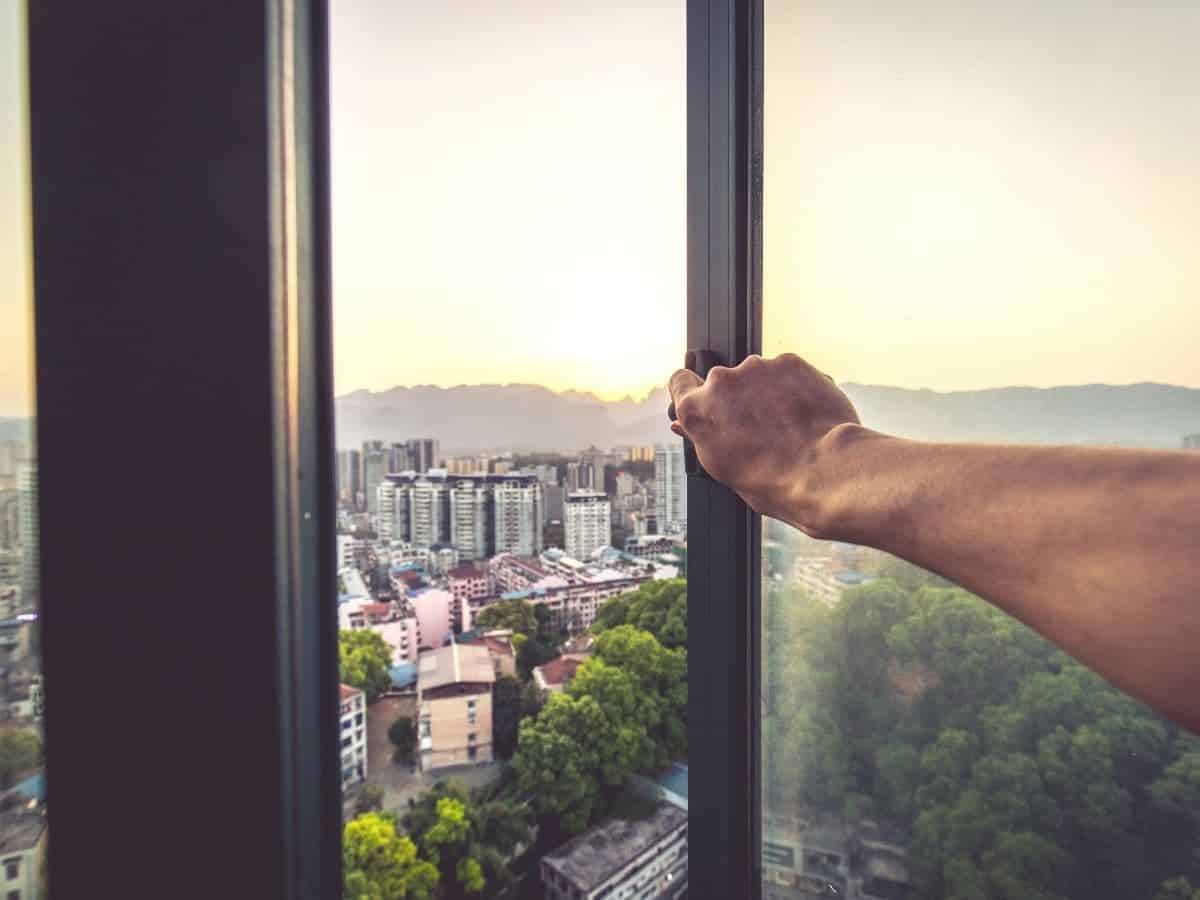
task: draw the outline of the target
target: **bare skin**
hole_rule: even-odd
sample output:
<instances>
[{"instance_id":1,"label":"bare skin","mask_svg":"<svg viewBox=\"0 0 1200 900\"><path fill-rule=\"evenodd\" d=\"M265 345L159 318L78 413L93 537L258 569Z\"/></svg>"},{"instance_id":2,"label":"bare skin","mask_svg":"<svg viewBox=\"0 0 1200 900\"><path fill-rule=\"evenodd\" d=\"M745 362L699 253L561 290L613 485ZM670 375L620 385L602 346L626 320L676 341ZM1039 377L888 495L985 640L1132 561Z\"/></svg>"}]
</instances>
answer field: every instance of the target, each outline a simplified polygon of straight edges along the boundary
<instances>
[{"instance_id":1,"label":"bare skin","mask_svg":"<svg viewBox=\"0 0 1200 900\"><path fill-rule=\"evenodd\" d=\"M669 383L678 418L671 428L694 442L701 465L758 512L782 520L812 536L874 547L951 579L1026 624L1131 695L1190 730L1200 734L1200 667L1195 662L1200 642L1200 452L1093 448L924 443L888 436L863 427L851 402L832 380L795 355L766 360L752 356L734 368L717 367L704 382L686 369L676 372Z\"/></svg>"}]
</instances>

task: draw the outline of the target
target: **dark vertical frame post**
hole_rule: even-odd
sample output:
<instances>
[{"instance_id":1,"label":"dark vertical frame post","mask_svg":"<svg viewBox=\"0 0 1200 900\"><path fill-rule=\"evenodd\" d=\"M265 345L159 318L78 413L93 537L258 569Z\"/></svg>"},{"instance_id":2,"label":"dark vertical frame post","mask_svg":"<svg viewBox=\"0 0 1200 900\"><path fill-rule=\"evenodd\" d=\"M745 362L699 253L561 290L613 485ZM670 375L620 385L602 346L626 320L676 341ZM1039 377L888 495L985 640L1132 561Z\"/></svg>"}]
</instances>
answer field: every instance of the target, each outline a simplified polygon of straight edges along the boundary
<instances>
[{"instance_id":1,"label":"dark vertical frame post","mask_svg":"<svg viewBox=\"0 0 1200 900\"><path fill-rule=\"evenodd\" d=\"M57 900L92 897L117 884L130 896L325 898L340 895L336 659L333 583L326 76L324 0L182 5L136 0L114 6L74 0L29 3L31 139L42 591L51 890Z\"/></svg>"},{"instance_id":2,"label":"dark vertical frame post","mask_svg":"<svg viewBox=\"0 0 1200 900\"><path fill-rule=\"evenodd\" d=\"M759 871L760 795L759 714L760 520L732 492L708 480L692 477L688 484L689 745L691 793L689 808L689 892L701 898L754 898L761 894ZM761 349L761 208L762 17L760 0L688 0L688 314L687 339L689 348L715 350L731 365Z\"/></svg>"}]
</instances>

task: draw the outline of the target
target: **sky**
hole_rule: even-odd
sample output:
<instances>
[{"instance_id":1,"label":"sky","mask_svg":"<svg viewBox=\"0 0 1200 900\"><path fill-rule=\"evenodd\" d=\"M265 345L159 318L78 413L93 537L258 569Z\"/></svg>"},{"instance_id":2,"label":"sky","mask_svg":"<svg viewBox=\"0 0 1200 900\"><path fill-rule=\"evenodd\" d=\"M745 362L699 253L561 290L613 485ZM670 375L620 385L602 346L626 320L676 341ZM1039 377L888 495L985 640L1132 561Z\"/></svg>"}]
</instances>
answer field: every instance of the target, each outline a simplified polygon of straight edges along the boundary
<instances>
[{"instance_id":1,"label":"sky","mask_svg":"<svg viewBox=\"0 0 1200 900\"><path fill-rule=\"evenodd\" d=\"M1099 5L1091 0L906 0L902 3L766 0L764 300L765 352L800 352L839 380L950 390L998 386L1158 381L1200 387L1195 335L1200 331L1200 185L1193 152L1200 143L1200 5L1180 2ZM683 2L584 3L567 0L404 2L351 0L332 4L335 390L385 389L395 385L530 382L617 397L658 387L679 362L685 342L685 30ZM0 0L0 416L27 411L29 350L28 200L24 116L24 60L18 0Z\"/></svg>"}]
</instances>

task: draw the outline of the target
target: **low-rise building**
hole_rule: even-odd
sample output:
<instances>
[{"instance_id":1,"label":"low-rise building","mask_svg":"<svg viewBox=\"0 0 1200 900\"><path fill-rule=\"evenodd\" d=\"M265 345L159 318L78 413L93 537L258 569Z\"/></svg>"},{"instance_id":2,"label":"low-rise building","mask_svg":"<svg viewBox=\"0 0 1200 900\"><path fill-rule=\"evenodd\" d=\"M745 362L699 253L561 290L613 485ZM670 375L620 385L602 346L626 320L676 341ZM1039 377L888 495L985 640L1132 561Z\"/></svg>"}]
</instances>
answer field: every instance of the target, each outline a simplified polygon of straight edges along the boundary
<instances>
[{"instance_id":1,"label":"low-rise building","mask_svg":"<svg viewBox=\"0 0 1200 900\"><path fill-rule=\"evenodd\" d=\"M393 650L392 660L394 666L404 663L413 663L417 661L420 642L418 621L414 613L374 625L370 628L380 635Z\"/></svg>"},{"instance_id":2,"label":"low-rise building","mask_svg":"<svg viewBox=\"0 0 1200 900\"><path fill-rule=\"evenodd\" d=\"M492 687L496 678L494 665L487 647L453 643L446 647L421 653L418 662L418 731L420 768L427 772L454 765L491 762L493 758L492 708Z\"/></svg>"},{"instance_id":3,"label":"low-rise building","mask_svg":"<svg viewBox=\"0 0 1200 900\"><path fill-rule=\"evenodd\" d=\"M40 874L45 848L47 828L47 819L43 811L21 807L0 812L0 876L0 896L7 900L41 900L44 896Z\"/></svg>"},{"instance_id":4,"label":"low-rise building","mask_svg":"<svg viewBox=\"0 0 1200 900\"><path fill-rule=\"evenodd\" d=\"M453 633L456 620L454 598L450 592L439 588L423 587L410 591L408 601L415 613L418 624L419 648L437 649L445 645Z\"/></svg>"},{"instance_id":5,"label":"low-rise building","mask_svg":"<svg viewBox=\"0 0 1200 900\"><path fill-rule=\"evenodd\" d=\"M562 692L573 678L583 662L579 659L561 656L531 670L533 679L538 688L546 695Z\"/></svg>"},{"instance_id":6,"label":"low-rise building","mask_svg":"<svg viewBox=\"0 0 1200 900\"><path fill-rule=\"evenodd\" d=\"M483 632L474 632L460 636L457 642L462 645L482 646L487 649L492 660L497 678L504 676L516 677L516 655L511 641L512 631L507 629L496 629Z\"/></svg>"},{"instance_id":7,"label":"low-rise building","mask_svg":"<svg viewBox=\"0 0 1200 900\"><path fill-rule=\"evenodd\" d=\"M367 772L366 735L366 710L365 695L361 690L342 684L340 688L340 746L343 789L351 785L365 780Z\"/></svg>"},{"instance_id":8,"label":"low-rise building","mask_svg":"<svg viewBox=\"0 0 1200 900\"><path fill-rule=\"evenodd\" d=\"M662 535L646 534L641 536L636 535L626 538L624 552L634 557L644 559L655 559L663 555L672 555L677 546L677 538Z\"/></svg>"},{"instance_id":9,"label":"low-rise building","mask_svg":"<svg viewBox=\"0 0 1200 900\"><path fill-rule=\"evenodd\" d=\"M618 819L605 820L542 858L540 868L545 900L648 900L652 898L679 898L686 892L688 879L687 813L671 804L663 804L648 818L633 821Z\"/></svg>"}]
</instances>

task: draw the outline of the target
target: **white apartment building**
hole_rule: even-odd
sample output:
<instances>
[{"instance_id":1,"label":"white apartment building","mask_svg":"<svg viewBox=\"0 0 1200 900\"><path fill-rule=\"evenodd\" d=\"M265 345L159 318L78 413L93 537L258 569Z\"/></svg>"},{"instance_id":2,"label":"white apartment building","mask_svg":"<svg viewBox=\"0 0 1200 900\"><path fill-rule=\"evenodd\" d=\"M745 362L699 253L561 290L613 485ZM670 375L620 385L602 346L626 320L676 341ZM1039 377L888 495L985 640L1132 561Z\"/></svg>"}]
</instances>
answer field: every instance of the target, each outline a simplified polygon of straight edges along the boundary
<instances>
[{"instance_id":1,"label":"white apartment building","mask_svg":"<svg viewBox=\"0 0 1200 900\"><path fill-rule=\"evenodd\" d=\"M340 734L342 781L343 790L348 786L365 780L367 772L366 733L366 709L365 696L361 690L342 684L340 688Z\"/></svg>"},{"instance_id":2,"label":"white apartment building","mask_svg":"<svg viewBox=\"0 0 1200 900\"><path fill-rule=\"evenodd\" d=\"M541 483L534 478L524 478L520 480L507 480L493 487L494 514L494 553L510 552L525 555L534 555L542 550L542 514L543 492Z\"/></svg>"},{"instance_id":3,"label":"white apartment building","mask_svg":"<svg viewBox=\"0 0 1200 900\"><path fill-rule=\"evenodd\" d=\"M655 489L657 529L662 534L686 534L687 518L687 489L682 444L673 444L669 446L659 445L655 447Z\"/></svg>"},{"instance_id":4,"label":"white apartment building","mask_svg":"<svg viewBox=\"0 0 1200 900\"><path fill-rule=\"evenodd\" d=\"M339 571L343 569L356 568L358 557L367 551L367 542L363 539L344 534L337 534L336 542L337 567Z\"/></svg>"},{"instance_id":5,"label":"white apartment building","mask_svg":"<svg viewBox=\"0 0 1200 900\"><path fill-rule=\"evenodd\" d=\"M38 595L39 551L39 525L37 495L38 489L38 470L35 462L26 460L16 463L16 481L18 497L19 536L22 549L22 590L21 603L27 608L34 603Z\"/></svg>"},{"instance_id":6,"label":"white apartment building","mask_svg":"<svg viewBox=\"0 0 1200 900\"><path fill-rule=\"evenodd\" d=\"M568 495L565 501L565 547L567 555L578 560L587 560L598 550L611 545L611 506L606 494L596 491L580 491Z\"/></svg>"},{"instance_id":7,"label":"white apartment building","mask_svg":"<svg viewBox=\"0 0 1200 900\"><path fill-rule=\"evenodd\" d=\"M459 480L449 488L450 518L450 542L458 551L460 560L482 560L488 556L488 487L473 480Z\"/></svg>"},{"instance_id":8,"label":"white apartment building","mask_svg":"<svg viewBox=\"0 0 1200 900\"><path fill-rule=\"evenodd\" d=\"M443 541L443 535L448 532L449 497L448 488L444 481L437 482L425 479L419 479L413 483L408 491L410 508L409 523L409 534L406 538L416 545L427 547Z\"/></svg>"},{"instance_id":9,"label":"white apartment building","mask_svg":"<svg viewBox=\"0 0 1200 900\"><path fill-rule=\"evenodd\" d=\"M541 859L540 872L546 900L649 900L653 898L679 898L686 892L688 879L687 813L671 804L662 804L651 817L640 820L609 819L574 838Z\"/></svg>"}]
</instances>

